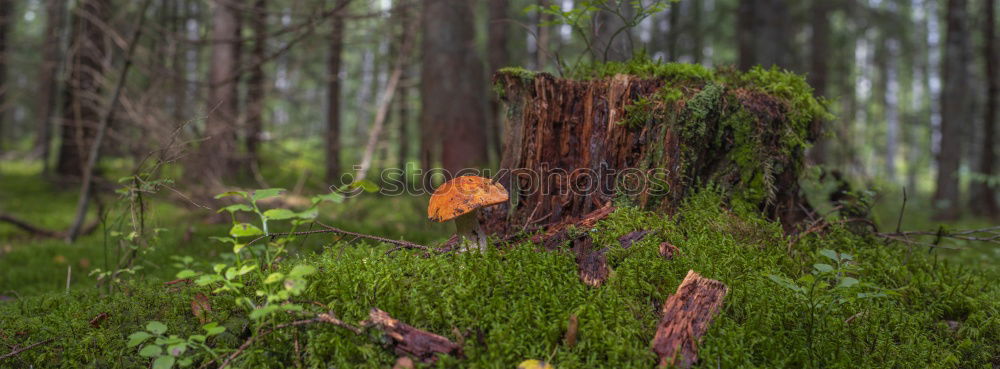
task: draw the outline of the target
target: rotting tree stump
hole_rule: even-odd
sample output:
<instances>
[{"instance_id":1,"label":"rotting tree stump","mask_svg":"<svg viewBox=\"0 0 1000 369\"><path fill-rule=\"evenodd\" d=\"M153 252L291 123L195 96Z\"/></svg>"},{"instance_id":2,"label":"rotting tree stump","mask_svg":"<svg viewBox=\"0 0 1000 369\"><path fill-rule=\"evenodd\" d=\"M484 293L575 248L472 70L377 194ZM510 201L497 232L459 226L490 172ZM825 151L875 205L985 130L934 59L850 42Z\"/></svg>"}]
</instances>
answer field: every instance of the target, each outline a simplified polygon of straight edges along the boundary
<instances>
[{"instance_id":1,"label":"rotting tree stump","mask_svg":"<svg viewBox=\"0 0 1000 369\"><path fill-rule=\"evenodd\" d=\"M511 201L480 216L488 232L507 236L533 224L566 224L580 219L623 195L641 208L673 214L687 194L710 184L728 195L755 204L764 215L784 223L786 230L803 218L808 207L797 183L804 160L804 150L814 138L821 116L826 114L801 77L789 73L758 69L745 74L730 70L712 71L695 66L678 64L651 65L637 69L646 76L621 74L589 79L567 79L516 69L503 69L494 76L494 84L506 107L502 160L498 180L509 190Z\"/></svg>"}]
</instances>

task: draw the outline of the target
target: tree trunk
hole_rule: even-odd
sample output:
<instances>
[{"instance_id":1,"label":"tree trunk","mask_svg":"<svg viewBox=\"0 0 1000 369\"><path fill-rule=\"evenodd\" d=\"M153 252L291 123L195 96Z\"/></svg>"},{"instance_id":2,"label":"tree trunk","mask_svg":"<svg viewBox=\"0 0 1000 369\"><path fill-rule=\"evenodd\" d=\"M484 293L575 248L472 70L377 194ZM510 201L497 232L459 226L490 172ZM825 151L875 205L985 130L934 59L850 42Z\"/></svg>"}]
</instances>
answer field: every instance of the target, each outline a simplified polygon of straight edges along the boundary
<instances>
[{"instance_id":1,"label":"tree trunk","mask_svg":"<svg viewBox=\"0 0 1000 369\"><path fill-rule=\"evenodd\" d=\"M816 96L826 96L829 69L828 60L831 56L829 38L830 30L829 11L830 5L828 0L813 0L810 9L812 24L812 29L810 43L810 71L808 75L810 84L814 89ZM816 132L818 137L814 146L810 149L809 156L811 163L822 164L826 162L827 139L823 137L822 132Z\"/></svg>"},{"instance_id":2,"label":"tree trunk","mask_svg":"<svg viewBox=\"0 0 1000 369\"><path fill-rule=\"evenodd\" d=\"M542 219L550 223L580 218L615 198L626 199L643 208L672 213L695 186L712 183L757 206L763 213L790 226L803 217L800 205L807 206L800 194L797 180L802 164L804 144L791 144L791 140L808 140L809 121L789 122L789 114L805 114L814 121L817 113L809 111L795 112L782 98L768 95L738 80L726 85L682 78L666 87L664 80L622 75L585 81L559 79L543 73L528 77L519 72L499 73L494 79L503 89L508 108L500 182L509 190L511 202L507 205L490 208L483 218L490 232L506 233L519 231L525 225ZM669 88L684 95L681 101L654 102L654 108L638 108L632 103L643 98L654 98L660 88ZM736 134L737 127L753 127L750 134Z\"/></svg>"},{"instance_id":3,"label":"tree trunk","mask_svg":"<svg viewBox=\"0 0 1000 369\"><path fill-rule=\"evenodd\" d=\"M78 5L73 18L72 39L68 57L68 76L66 81L62 126L61 141L55 173L67 177L81 177L83 168L87 160L89 149L96 132L101 106L101 86L103 82L104 67L103 60L107 52L104 33L94 21L106 22L109 18L109 5L107 0L84 0Z\"/></svg>"},{"instance_id":4,"label":"tree trunk","mask_svg":"<svg viewBox=\"0 0 1000 369\"><path fill-rule=\"evenodd\" d=\"M625 27L625 22L617 15L608 11L600 10L593 16L593 43L591 51L595 60L600 61L624 61L629 59L632 55L630 35L630 30ZM604 5L612 9L616 9L626 17L630 15L632 2L625 0L610 0Z\"/></svg>"},{"instance_id":5,"label":"tree trunk","mask_svg":"<svg viewBox=\"0 0 1000 369\"><path fill-rule=\"evenodd\" d=\"M489 75L492 75L509 63L509 57L508 40L507 35L509 27L508 11L509 5L507 0L494 0L489 2L489 11L490 23L488 29L488 38L489 42L488 53ZM501 129L500 105L499 96L490 94L490 116L488 121L487 134L490 144L492 156L499 158L501 147L500 138L502 134ZM544 67L545 63L539 59L540 68ZM539 26L539 32L548 28ZM547 19L540 16L539 21L541 22ZM539 6L545 3L540 1Z\"/></svg>"},{"instance_id":6,"label":"tree trunk","mask_svg":"<svg viewBox=\"0 0 1000 369\"><path fill-rule=\"evenodd\" d=\"M428 0L423 2L422 33L423 38L420 94L422 106L421 113L421 127L425 134L422 144L441 143L441 161L444 168L452 173L464 168L478 167L487 163L487 139L483 128L487 115L486 83L482 63L475 49L475 38L474 15L471 2L463 0ZM422 147L422 150L434 150L429 147Z\"/></svg>"},{"instance_id":7,"label":"tree trunk","mask_svg":"<svg viewBox=\"0 0 1000 369\"><path fill-rule=\"evenodd\" d=\"M0 0L0 153L3 153L3 138L7 136L4 133L4 125L8 122L6 121L7 91L11 89L7 82L8 54L9 54L8 45L8 41L11 25L15 19L12 15L13 9L13 5L10 0Z\"/></svg>"},{"instance_id":8,"label":"tree trunk","mask_svg":"<svg viewBox=\"0 0 1000 369\"><path fill-rule=\"evenodd\" d=\"M790 68L792 63L791 50L791 33L787 30L790 22L789 11L789 4L784 0L740 0L738 11L737 33L739 57L739 66L741 70L747 70L757 64L768 68L774 65L784 68Z\"/></svg>"},{"instance_id":9,"label":"tree trunk","mask_svg":"<svg viewBox=\"0 0 1000 369\"><path fill-rule=\"evenodd\" d=\"M553 51L549 49L550 41L551 25L546 24L551 21L551 15L545 12L539 11L537 13L536 25L537 25L536 31L535 70L544 70L548 63L548 55ZM499 7L503 6L503 15L506 16L507 0L491 1L491 11L495 10L500 11ZM537 6L544 9L549 7L549 0L537 0ZM492 63L492 54L490 60ZM491 31L491 36L494 35ZM507 37L503 35L504 39ZM495 25L491 24L491 27Z\"/></svg>"},{"instance_id":10,"label":"tree trunk","mask_svg":"<svg viewBox=\"0 0 1000 369\"><path fill-rule=\"evenodd\" d=\"M265 58L265 52L267 24L267 11L266 0L256 0L250 18L250 26L255 35L254 43L251 52L251 66L247 86L246 121L246 145L248 160L253 167L259 165L259 147L263 126L263 118L265 99L265 79L262 65Z\"/></svg>"},{"instance_id":11,"label":"tree trunk","mask_svg":"<svg viewBox=\"0 0 1000 369\"><path fill-rule=\"evenodd\" d=\"M344 34L344 18L339 16L332 19L330 38L328 62L327 107L326 150L326 180L331 183L336 183L342 173L340 148L341 150L341 119L340 115L341 109L340 105L341 85L340 74L342 66L342 57ZM338 6L343 6L350 0L338 0Z\"/></svg>"},{"instance_id":12,"label":"tree trunk","mask_svg":"<svg viewBox=\"0 0 1000 369\"><path fill-rule=\"evenodd\" d=\"M45 0L46 19L42 49L42 60L39 70L38 84L39 90L37 101L37 120L35 149L39 154L43 167L43 174L48 172L50 155L50 147L52 135L52 118L55 109L58 90L56 79L60 61L60 46L62 42L62 29L65 7L64 0Z\"/></svg>"},{"instance_id":13,"label":"tree trunk","mask_svg":"<svg viewBox=\"0 0 1000 369\"><path fill-rule=\"evenodd\" d=\"M947 220L958 218L959 212L959 168L961 164L962 149L961 139L962 125L967 123L968 97L967 90L970 81L967 66L970 62L966 51L969 47L969 36L967 28L967 0L947 0L945 47L942 66L943 86L941 97L941 132L940 151L938 155L938 169L934 199L937 208L936 219Z\"/></svg>"},{"instance_id":14,"label":"tree trunk","mask_svg":"<svg viewBox=\"0 0 1000 369\"><path fill-rule=\"evenodd\" d=\"M207 190L213 192L221 188L225 180L230 179L234 176L237 156L237 79L231 74L236 71L238 55L239 23L238 10L232 2L225 0L217 0L212 3L211 38L212 42L208 81L209 82L207 104L208 112L204 134L204 139L200 145L198 154L188 163L190 171L199 175L190 174Z\"/></svg>"},{"instance_id":15,"label":"tree trunk","mask_svg":"<svg viewBox=\"0 0 1000 369\"><path fill-rule=\"evenodd\" d=\"M996 5L994 0L984 0L984 24L983 31L985 67L985 72L987 87L984 111L983 132L981 138L981 156L977 172L986 178L994 178L997 155L994 142L996 134L998 97L1000 97L1000 80L997 71L997 65L1000 61L996 47ZM971 199L971 208L976 214L993 218L1000 217L1000 206L997 202L997 194L1000 190L990 186L986 180L974 183Z\"/></svg>"}]
</instances>

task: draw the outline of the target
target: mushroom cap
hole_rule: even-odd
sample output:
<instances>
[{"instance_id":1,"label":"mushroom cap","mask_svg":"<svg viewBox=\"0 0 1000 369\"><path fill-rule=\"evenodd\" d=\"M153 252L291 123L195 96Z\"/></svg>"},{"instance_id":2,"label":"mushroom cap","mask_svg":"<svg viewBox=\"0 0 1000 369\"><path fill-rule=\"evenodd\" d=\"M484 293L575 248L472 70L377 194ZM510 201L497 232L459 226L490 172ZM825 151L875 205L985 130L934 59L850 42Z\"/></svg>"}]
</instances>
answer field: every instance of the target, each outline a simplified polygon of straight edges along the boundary
<instances>
[{"instance_id":1,"label":"mushroom cap","mask_svg":"<svg viewBox=\"0 0 1000 369\"><path fill-rule=\"evenodd\" d=\"M438 222L448 221L482 207L498 204L508 200L508 193L504 187L488 178L476 176L459 176L439 186L431 197L428 209L428 218L433 221Z\"/></svg>"}]
</instances>

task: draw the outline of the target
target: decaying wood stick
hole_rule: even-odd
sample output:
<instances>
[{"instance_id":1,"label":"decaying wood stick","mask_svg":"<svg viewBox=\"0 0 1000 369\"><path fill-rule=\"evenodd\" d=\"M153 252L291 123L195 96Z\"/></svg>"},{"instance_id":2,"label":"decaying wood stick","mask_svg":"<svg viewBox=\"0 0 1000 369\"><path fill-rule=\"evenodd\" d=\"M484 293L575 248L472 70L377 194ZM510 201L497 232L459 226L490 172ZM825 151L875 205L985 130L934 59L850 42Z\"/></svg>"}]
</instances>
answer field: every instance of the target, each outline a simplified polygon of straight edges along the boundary
<instances>
[{"instance_id":1,"label":"decaying wood stick","mask_svg":"<svg viewBox=\"0 0 1000 369\"><path fill-rule=\"evenodd\" d=\"M594 249L592 240L588 235L574 240L574 250L578 267L579 277L582 282L592 287L600 287L609 275L609 269L607 265L606 248L598 250Z\"/></svg>"},{"instance_id":2,"label":"decaying wood stick","mask_svg":"<svg viewBox=\"0 0 1000 369\"><path fill-rule=\"evenodd\" d=\"M656 333L652 342L652 350L660 357L659 368L665 368L674 366L682 368L690 368L697 360L697 350L700 338L707 330L709 325L721 306L728 289L724 284L718 281L704 278L691 269L674 294L665 301L662 310L662 315Z\"/></svg>"},{"instance_id":3,"label":"decaying wood stick","mask_svg":"<svg viewBox=\"0 0 1000 369\"><path fill-rule=\"evenodd\" d=\"M51 342L55 339L49 338L29 345L24 347L14 349L10 352L0 357L0 361L8 358L13 357L23 352L31 349Z\"/></svg>"},{"instance_id":4,"label":"decaying wood stick","mask_svg":"<svg viewBox=\"0 0 1000 369\"><path fill-rule=\"evenodd\" d=\"M0 223L8 223L22 230L34 235L52 238L66 238L67 232L42 228L34 225L24 220L7 213L0 213ZM80 232L81 235L85 235L95 231L100 222L92 222L82 228Z\"/></svg>"},{"instance_id":5,"label":"decaying wood stick","mask_svg":"<svg viewBox=\"0 0 1000 369\"><path fill-rule=\"evenodd\" d=\"M388 313L377 308L372 308L369 313L369 322L380 328L393 343L397 354L402 355L411 355L426 363L434 363L437 359L436 352L455 356L462 356L462 347L442 336L418 329L391 317Z\"/></svg>"}]
</instances>

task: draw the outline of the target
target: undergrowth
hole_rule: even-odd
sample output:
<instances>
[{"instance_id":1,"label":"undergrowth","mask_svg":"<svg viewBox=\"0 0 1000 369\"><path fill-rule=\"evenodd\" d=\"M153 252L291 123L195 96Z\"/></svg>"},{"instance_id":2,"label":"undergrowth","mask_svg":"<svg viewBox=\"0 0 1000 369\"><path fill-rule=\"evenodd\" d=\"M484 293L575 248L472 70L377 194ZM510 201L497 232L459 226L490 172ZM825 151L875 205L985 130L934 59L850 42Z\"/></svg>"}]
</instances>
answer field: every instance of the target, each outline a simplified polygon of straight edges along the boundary
<instances>
[{"instance_id":1,"label":"undergrowth","mask_svg":"<svg viewBox=\"0 0 1000 369\"><path fill-rule=\"evenodd\" d=\"M673 219L632 208L621 208L590 232L596 245L608 248L608 263L613 272L604 287L590 288L579 282L572 253L566 248L544 253L530 243L484 253L429 255L404 250L385 256L388 245L341 242L330 244L315 253L303 251L281 262L277 271L286 274L297 267L312 266L317 270L296 300L308 309L331 310L349 324L363 320L371 307L381 308L404 322L445 336L463 346L464 358L442 357L437 367L509 368L528 358L545 359L560 368L649 368L657 360L649 348L662 302L673 292L689 269L724 283L730 288L722 309L699 345L700 367L808 367L841 368L875 367L988 368L1000 359L1000 290L995 282L998 270L963 267L924 249L911 253L899 246L884 244L835 226L829 234L807 236L789 252L779 224L761 219L750 205L724 204L723 197L708 189L688 198ZM74 289L69 294L47 293L0 303L0 344L21 345L51 338L55 340L0 364L9 367L142 367L151 361L127 346L127 336L147 328L149 320L162 322L168 335L187 337L204 333L201 321L191 313L191 302L198 293L207 295L212 310L202 317L226 328L205 342L219 352L228 353L248 338L251 321L227 293L212 294L209 288L132 280L128 293L101 297L94 290ZM235 363L240 367L286 367L298 362L307 367L389 367L396 358L375 329L359 336L335 326L316 325L280 330L257 341ZM814 264L831 262L825 249L851 255L844 275L885 294L877 298L848 299L828 306L825 315L811 314L802 295L776 281L776 277L797 281L817 270ZM562 339L571 314L579 318L578 344L569 348ZM638 229L655 231L625 250L616 238ZM671 261L657 255L659 242L670 242L681 250ZM255 287L261 282L250 273L246 285ZM91 324L102 312L107 318Z\"/></svg>"}]
</instances>

